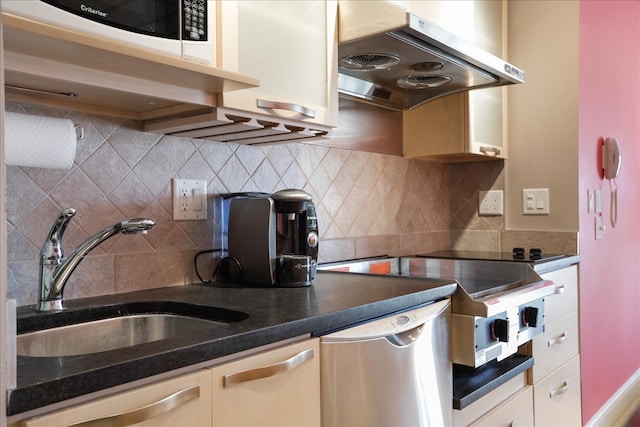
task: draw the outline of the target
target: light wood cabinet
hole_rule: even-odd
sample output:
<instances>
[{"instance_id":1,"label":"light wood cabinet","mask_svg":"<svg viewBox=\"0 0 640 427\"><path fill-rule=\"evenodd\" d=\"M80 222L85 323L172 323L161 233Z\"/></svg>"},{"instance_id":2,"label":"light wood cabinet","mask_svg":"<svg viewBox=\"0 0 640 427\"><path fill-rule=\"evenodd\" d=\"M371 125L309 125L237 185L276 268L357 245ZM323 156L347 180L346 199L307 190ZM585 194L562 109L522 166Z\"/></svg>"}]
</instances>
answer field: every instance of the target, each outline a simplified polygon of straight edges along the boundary
<instances>
[{"instance_id":1,"label":"light wood cabinet","mask_svg":"<svg viewBox=\"0 0 640 427\"><path fill-rule=\"evenodd\" d=\"M455 162L498 158L507 159L506 128L506 94L504 88L496 88L476 89L468 92L446 96L429 102L417 108L403 112L403 136L405 156ZM462 1L450 2L422 1L402 2L412 12L433 22L475 45L499 57L504 57L506 50L506 3L501 1Z\"/></svg>"},{"instance_id":2,"label":"light wood cabinet","mask_svg":"<svg viewBox=\"0 0 640 427\"><path fill-rule=\"evenodd\" d=\"M25 420L16 425L24 427L48 427L65 426L94 421L96 425L135 425L141 427L166 427L175 426L206 427L211 426L211 378L209 370L201 370L196 372L145 386L104 398Z\"/></svg>"},{"instance_id":3,"label":"light wood cabinet","mask_svg":"<svg viewBox=\"0 0 640 427\"><path fill-rule=\"evenodd\" d=\"M534 385L534 410L536 426L582 426L581 411L580 357L576 355L570 362L564 364L550 375L538 383Z\"/></svg>"},{"instance_id":4,"label":"light wood cabinet","mask_svg":"<svg viewBox=\"0 0 640 427\"><path fill-rule=\"evenodd\" d=\"M509 427L514 426L525 427L534 425L533 398L533 387L527 386L516 394L505 401L498 407L488 413L477 421L470 425L476 427L487 426L496 427L500 426Z\"/></svg>"},{"instance_id":5,"label":"light wood cabinet","mask_svg":"<svg viewBox=\"0 0 640 427\"><path fill-rule=\"evenodd\" d=\"M213 382L213 426L320 426L320 367L319 338L289 345L223 364L212 368Z\"/></svg>"},{"instance_id":6,"label":"light wood cabinet","mask_svg":"<svg viewBox=\"0 0 640 427\"><path fill-rule=\"evenodd\" d=\"M505 421L504 425L509 425L506 420L510 418L509 422L514 421L512 414L516 411L520 412L518 425L528 425L525 420L533 419L533 404L530 386L527 385L527 377L525 372L519 374L467 406L461 410L453 409L453 423L454 427L464 427L474 425L501 425L501 421ZM528 402L522 402L528 400Z\"/></svg>"},{"instance_id":7,"label":"light wood cabinet","mask_svg":"<svg viewBox=\"0 0 640 427\"><path fill-rule=\"evenodd\" d=\"M581 392L578 307L578 274L577 265L540 275L545 279L554 281L556 288L556 293L545 298L545 332L534 338L524 349L535 358L535 363L528 373L528 382L534 386L534 406L535 422L536 426L559 425L581 425Z\"/></svg>"},{"instance_id":8,"label":"light wood cabinet","mask_svg":"<svg viewBox=\"0 0 640 427\"><path fill-rule=\"evenodd\" d=\"M216 94L222 91L237 90L258 85L258 79L218 68L160 54L154 51L54 27L23 18L3 13L4 67L7 101L28 104L33 104L126 118L141 121L158 119L200 112L216 106ZM35 89L34 93L23 89Z\"/></svg>"},{"instance_id":9,"label":"light wood cabinet","mask_svg":"<svg viewBox=\"0 0 640 427\"><path fill-rule=\"evenodd\" d=\"M219 65L225 69L257 76L260 80L260 86L254 90L245 90L232 94L228 92L219 96L221 106L283 118L300 120L302 122L337 126L338 104L337 77L337 42L336 37L337 1L294 2L288 1L224 1L218 2Z\"/></svg>"},{"instance_id":10,"label":"light wood cabinet","mask_svg":"<svg viewBox=\"0 0 640 427\"><path fill-rule=\"evenodd\" d=\"M482 160L489 158L506 158L506 148L503 137L504 131L503 127L501 97L503 88L493 88L489 89L477 89L469 93L459 93L436 99L414 109L403 112L403 153L405 157L413 157L452 162Z\"/></svg>"}]
</instances>

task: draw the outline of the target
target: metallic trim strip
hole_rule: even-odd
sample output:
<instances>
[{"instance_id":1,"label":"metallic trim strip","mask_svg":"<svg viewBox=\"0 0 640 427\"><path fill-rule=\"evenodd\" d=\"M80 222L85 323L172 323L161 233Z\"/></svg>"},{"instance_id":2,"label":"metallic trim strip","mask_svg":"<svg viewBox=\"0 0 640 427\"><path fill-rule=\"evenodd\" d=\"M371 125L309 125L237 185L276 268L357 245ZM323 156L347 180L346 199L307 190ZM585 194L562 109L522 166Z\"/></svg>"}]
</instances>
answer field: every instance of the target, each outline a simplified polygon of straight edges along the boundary
<instances>
[{"instance_id":1,"label":"metallic trim strip","mask_svg":"<svg viewBox=\"0 0 640 427\"><path fill-rule=\"evenodd\" d=\"M482 154L489 155L494 155L496 156L501 154L501 150L499 148L495 147L487 147L481 146L479 149L479 150Z\"/></svg>"},{"instance_id":2,"label":"metallic trim strip","mask_svg":"<svg viewBox=\"0 0 640 427\"><path fill-rule=\"evenodd\" d=\"M143 407L111 416L78 423L69 425L69 427L95 427L99 426L104 427L124 427L139 423L169 412L179 406L189 401L200 397L200 386L196 385L189 388L181 390L156 402Z\"/></svg>"},{"instance_id":3,"label":"metallic trim strip","mask_svg":"<svg viewBox=\"0 0 640 427\"><path fill-rule=\"evenodd\" d=\"M34 94L54 96L70 98L74 98L78 96L78 94L74 92L57 92L34 88L30 88L18 86L7 84L5 84L5 89L6 89L18 92L23 92L29 94Z\"/></svg>"},{"instance_id":4,"label":"metallic trim strip","mask_svg":"<svg viewBox=\"0 0 640 427\"><path fill-rule=\"evenodd\" d=\"M281 109L296 112L310 118L315 118L316 114L315 110L305 107L299 104L281 102L258 99L257 102L257 107L260 108L277 109Z\"/></svg>"},{"instance_id":5,"label":"metallic trim strip","mask_svg":"<svg viewBox=\"0 0 640 427\"><path fill-rule=\"evenodd\" d=\"M290 371L303 363L310 360L314 357L314 349L307 349L286 360L270 365L225 375L223 378L223 387L225 388L242 383L273 376Z\"/></svg>"}]
</instances>

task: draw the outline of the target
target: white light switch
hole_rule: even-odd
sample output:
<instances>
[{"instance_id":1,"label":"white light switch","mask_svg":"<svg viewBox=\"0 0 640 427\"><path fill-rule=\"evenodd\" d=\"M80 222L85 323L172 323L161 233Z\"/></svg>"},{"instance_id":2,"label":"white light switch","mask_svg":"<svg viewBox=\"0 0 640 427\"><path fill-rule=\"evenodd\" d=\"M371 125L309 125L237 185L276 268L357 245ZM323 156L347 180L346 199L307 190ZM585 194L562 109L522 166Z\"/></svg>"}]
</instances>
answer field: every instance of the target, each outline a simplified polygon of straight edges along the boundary
<instances>
[{"instance_id":1,"label":"white light switch","mask_svg":"<svg viewBox=\"0 0 640 427\"><path fill-rule=\"evenodd\" d=\"M602 213L602 191L600 190L595 190L595 212L598 213Z\"/></svg>"},{"instance_id":2,"label":"white light switch","mask_svg":"<svg viewBox=\"0 0 640 427\"><path fill-rule=\"evenodd\" d=\"M602 221L602 216L596 216L595 219L595 239L598 240L602 239L605 228Z\"/></svg>"},{"instance_id":3,"label":"white light switch","mask_svg":"<svg viewBox=\"0 0 640 427\"><path fill-rule=\"evenodd\" d=\"M523 189L523 215L547 215L550 213L549 200L549 188L539 188L537 189Z\"/></svg>"},{"instance_id":4,"label":"white light switch","mask_svg":"<svg viewBox=\"0 0 640 427\"><path fill-rule=\"evenodd\" d=\"M206 180L198 180L172 179L173 206L173 220L207 220L206 186Z\"/></svg>"}]
</instances>

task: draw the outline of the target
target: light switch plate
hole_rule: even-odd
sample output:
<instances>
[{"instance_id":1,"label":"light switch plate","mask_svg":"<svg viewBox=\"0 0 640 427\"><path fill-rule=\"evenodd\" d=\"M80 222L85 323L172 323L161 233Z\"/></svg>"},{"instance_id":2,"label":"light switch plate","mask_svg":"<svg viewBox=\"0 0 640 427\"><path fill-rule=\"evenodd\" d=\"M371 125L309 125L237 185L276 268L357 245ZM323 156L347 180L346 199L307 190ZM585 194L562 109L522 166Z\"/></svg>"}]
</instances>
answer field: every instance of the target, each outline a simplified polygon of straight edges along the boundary
<instances>
[{"instance_id":1,"label":"light switch plate","mask_svg":"<svg viewBox=\"0 0 640 427\"><path fill-rule=\"evenodd\" d=\"M594 213L595 211L595 190L591 190L589 189L587 190L588 194L587 196L588 198L588 213Z\"/></svg>"},{"instance_id":2,"label":"light switch plate","mask_svg":"<svg viewBox=\"0 0 640 427\"><path fill-rule=\"evenodd\" d=\"M191 180L174 178L172 181L173 205L173 220L207 220L207 201L206 180Z\"/></svg>"},{"instance_id":3,"label":"light switch plate","mask_svg":"<svg viewBox=\"0 0 640 427\"><path fill-rule=\"evenodd\" d=\"M538 188L536 189L522 189L523 205L523 215L549 215L550 211L549 200L549 188Z\"/></svg>"},{"instance_id":4,"label":"light switch plate","mask_svg":"<svg viewBox=\"0 0 640 427\"><path fill-rule=\"evenodd\" d=\"M603 237L604 230L605 228L603 224L602 218L603 217L599 215L595 217L595 239L598 240L602 239Z\"/></svg>"},{"instance_id":5,"label":"light switch plate","mask_svg":"<svg viewBox=\"0 0 640 427\"><path fill-rule=\"evenodd\" d=\"M602 213L602 190L595 190L595 213Z\"/></svg>"}]
</instances>

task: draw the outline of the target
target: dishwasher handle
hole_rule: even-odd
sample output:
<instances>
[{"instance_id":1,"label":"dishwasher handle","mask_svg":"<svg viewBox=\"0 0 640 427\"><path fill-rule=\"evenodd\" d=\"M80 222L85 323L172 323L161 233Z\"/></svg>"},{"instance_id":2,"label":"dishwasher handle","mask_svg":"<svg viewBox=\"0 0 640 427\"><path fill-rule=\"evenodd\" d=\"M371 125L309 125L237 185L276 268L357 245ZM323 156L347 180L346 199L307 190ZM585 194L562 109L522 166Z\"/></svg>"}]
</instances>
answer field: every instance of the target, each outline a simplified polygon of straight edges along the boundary
<instances>
[{"instance_id":1,"label":"dishwasher handle","mask_svg":"<svg viewBox=\"0 0 640 427\"><path fill-rule=\"evenodd\" d=\"M386 336L385 339L391 344L397 347L406 347L412 344L418 339L424 329L425 323L424 323L412 329L396 334Z\"/></svg>"},{"instance_id":2,"label":"dishwasher handle","mask_svg":"<svg viewBox=\"0 0 640 427\"><path fill-rule=\"evenodd\" d=\"M387 339L391 344L405 346L414 341L411 337L417 338L425 325L437 317L450 307L450 300L446 299L423 306L411 309L410 310L367 322L350 328L343 329L321 337L322 343L336 343L345 342L366 341L374 339Z\"/></svg>"}]
</instances>

